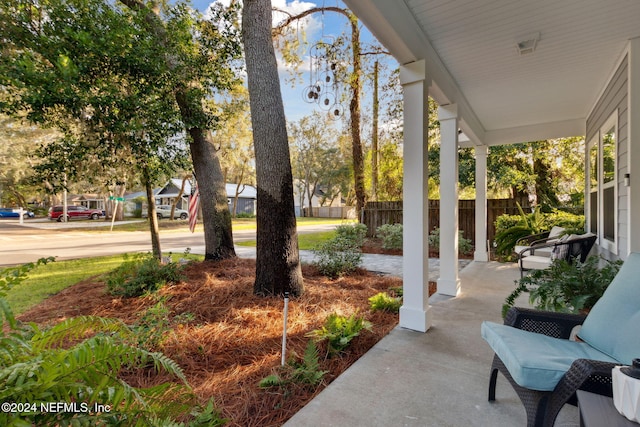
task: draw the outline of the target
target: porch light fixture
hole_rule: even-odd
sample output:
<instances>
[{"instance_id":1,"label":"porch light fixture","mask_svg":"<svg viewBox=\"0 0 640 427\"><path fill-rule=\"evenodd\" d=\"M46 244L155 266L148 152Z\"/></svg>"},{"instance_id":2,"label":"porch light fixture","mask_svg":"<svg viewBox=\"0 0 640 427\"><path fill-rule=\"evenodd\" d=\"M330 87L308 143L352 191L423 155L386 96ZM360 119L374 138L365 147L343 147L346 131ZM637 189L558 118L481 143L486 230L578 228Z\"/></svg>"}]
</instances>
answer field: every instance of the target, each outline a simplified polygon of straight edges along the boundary
<instances>
[{"instance_id":1,"label":"porch light fixture","mask_svg":"<svg viewBox=\"0 0 640 427\"><path fill-rule=\"evenodd\" d=\"M624 174L624 185L625 187L629 187L630 185L630 175L631 174L628 173Z\"/></svg>"},{"instance_id":2,"label":"porch light fixture","mask_svg":"<svg viewBox=\"0 0 640 427\"><path fill-rule=\"evenodd\" d=\"M517 42L516 45L517 50L520 55L530 54L534 52L536 48L537 43L540 39L540 32L539 32L523 37L522 40Z\"/></svg>"}]
</instances>

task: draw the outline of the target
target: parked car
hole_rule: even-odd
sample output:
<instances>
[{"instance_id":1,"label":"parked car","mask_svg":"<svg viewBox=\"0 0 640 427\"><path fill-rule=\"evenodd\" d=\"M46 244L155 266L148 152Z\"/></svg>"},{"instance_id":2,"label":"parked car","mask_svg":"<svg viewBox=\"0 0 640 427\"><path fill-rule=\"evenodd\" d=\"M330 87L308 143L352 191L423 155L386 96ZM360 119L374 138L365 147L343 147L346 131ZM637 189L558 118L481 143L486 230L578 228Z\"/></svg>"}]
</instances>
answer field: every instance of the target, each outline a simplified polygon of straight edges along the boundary
<instances>
[{"instance_id":1,"label":"parked car","mask_svg":"<svg viewBox=\"0 0 640 427\"><path fill-rule=\"evenodd\" d=\"M103 211L99 209L92 209L82 206L68 205L67 208L67 221L74 219L90 219L95 220L105 215ZM60 223L63 219L63 205L54 206L49 209L48 216L49 220L56 220Z\"/></svg>"},{"instance_id":2,"label":"parked car","mask_svg":"<svg viewBox=\"0 0 640 427\"><path fill-rule=\"evenodd\" d=\"M20 216L20 212L19 208L0 208L0 218L12 218L10 217L19 218ZM35 216L34 212L26 210L23 210L23 218L32 218Z\"/></svg>"},{"instance_id":3,"label":"parked car","mask_svg":"<svg viewBox=\"0 0 640 427\"><path fill-rule=\"evenodd\" d=\"M158 219L170 218L171 214L171 205L156 205L156 215ZM189 216L188 211L176 208L174 214L174 219L179 219L186 220ZM146 209L143 209L142 213L142 217L145 218L148 216Z\"/></svg>"}]
</instances>

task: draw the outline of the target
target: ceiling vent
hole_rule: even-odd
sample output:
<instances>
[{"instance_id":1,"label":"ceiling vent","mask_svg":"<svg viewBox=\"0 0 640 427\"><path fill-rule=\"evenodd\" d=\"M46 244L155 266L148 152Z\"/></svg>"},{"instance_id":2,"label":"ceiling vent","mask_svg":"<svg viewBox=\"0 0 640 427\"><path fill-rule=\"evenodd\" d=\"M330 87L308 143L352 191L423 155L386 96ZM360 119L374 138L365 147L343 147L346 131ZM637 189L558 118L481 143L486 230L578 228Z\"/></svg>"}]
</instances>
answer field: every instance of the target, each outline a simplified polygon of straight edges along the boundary
<instances>
[{"instance_id":1,"label":"ceiling vent","mask_svg":"<svg viewBox=\"0 0 640 427\"><path fill-rule=\"evenodd\" d=\"M538 32L533 34L532 34L522 38L522 40L516 43L517 52L521 55L530 54L534 52L536 48L538 42L540 38L540 33Z\"/></svg>"}]
</instances>

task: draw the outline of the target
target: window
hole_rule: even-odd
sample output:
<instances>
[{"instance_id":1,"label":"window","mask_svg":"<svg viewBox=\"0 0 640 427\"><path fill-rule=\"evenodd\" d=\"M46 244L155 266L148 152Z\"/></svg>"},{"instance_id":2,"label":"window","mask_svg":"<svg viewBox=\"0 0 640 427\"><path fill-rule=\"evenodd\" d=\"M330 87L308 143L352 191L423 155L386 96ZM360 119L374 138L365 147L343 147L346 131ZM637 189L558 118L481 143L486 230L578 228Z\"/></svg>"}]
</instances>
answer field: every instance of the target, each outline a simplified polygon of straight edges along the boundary
<instances>
[{"instance_id":1,"label":"window","mask_svg":"<svg viewBox=\"0 0 640 427\"><path fill-rule=\"evenodd\" d=\"M599 245L613 253L617 253L616 241L617 237L617 110L605 123L588 145L588 176L589 206L588 210L589 216L588 224L590 232L598 235Z\"/></svg>"}]
</instances>

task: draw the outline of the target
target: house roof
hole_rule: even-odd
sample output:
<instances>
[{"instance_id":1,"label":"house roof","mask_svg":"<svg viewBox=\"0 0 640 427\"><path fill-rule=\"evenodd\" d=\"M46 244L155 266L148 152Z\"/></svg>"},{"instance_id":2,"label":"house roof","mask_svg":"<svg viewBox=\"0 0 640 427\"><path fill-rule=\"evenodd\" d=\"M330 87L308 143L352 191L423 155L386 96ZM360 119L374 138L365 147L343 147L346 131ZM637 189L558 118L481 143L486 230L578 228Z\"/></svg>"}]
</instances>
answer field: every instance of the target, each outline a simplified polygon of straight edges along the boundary
<instances>
[{"instance_id":1,"label":"house roof","mask_svg":"<svg viewBox=\"0 0 640 427\"><path fill-rule=\"evenodd\" d=\"M586 118L623 54L629 39L640 36L640 0L458 0L344 0L348 6L402 65L425 58L427 73L432 80L430 95L441 105L457 103L460 116L460 127L471 143L491 145L581 135L585 133ZM519 54L516 45L538 37L534 53Z\"/></svg>"}]
</instances>

